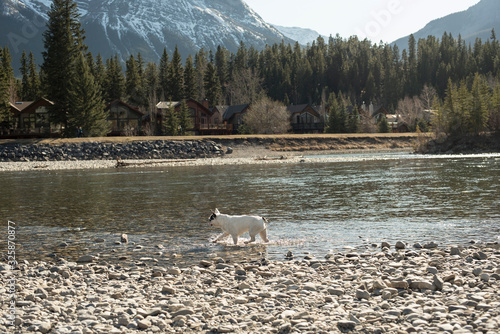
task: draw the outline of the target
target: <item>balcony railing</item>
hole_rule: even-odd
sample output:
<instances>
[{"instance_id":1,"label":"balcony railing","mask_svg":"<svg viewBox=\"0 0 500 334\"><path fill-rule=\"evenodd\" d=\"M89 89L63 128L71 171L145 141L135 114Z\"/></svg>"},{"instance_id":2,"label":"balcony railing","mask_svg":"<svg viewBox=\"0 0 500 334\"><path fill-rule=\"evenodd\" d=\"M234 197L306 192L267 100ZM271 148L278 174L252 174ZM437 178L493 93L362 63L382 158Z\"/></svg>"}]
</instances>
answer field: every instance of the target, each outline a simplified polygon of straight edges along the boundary
<instances>
[{"instance_id":1,"label":"balcony railing","mask_svg":"<svg viewBox=\"0 0 500 334\"><path fill-rule=\"evenodd\" d=\"M233 127L233 125L231 124L198 124L197 128L200 130L223 130L232 131Z\"/></svg>"}]
</instances>

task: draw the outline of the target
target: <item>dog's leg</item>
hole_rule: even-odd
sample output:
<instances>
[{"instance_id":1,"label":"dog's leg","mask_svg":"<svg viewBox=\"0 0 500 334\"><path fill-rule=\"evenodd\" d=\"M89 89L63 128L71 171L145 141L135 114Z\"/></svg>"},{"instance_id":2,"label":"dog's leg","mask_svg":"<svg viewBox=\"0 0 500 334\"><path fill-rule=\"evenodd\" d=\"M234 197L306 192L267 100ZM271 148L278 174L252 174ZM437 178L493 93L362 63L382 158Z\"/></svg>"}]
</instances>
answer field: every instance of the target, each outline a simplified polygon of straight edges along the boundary
<instances>
[{"instance_id":1,"label":"dog's leg","mask_svg":"<svg viewBox=\"0 0 500 334\"><path fill-rule=\"evenodd\" d=\"M236 246L238 242L238 235L232 235L233 241Z\"/></svg>"},{"instance_id":2,"label":"dog's leg","mask_svg":"<svg viewBox=\"0 0 500 334\"><path fill-rule=\"evenodd\" d=\"M267 229L265 229L259 233L260 235L260 236L265 243L269 242L269 239L267 237Z\"/></svg>"},{"instance_id":3,"label":"dog's leg","mask_svg":"<svg viewBox=\"0 0 500 334\"><path fill-rule=\"evenodd\" d=\"M257 235L250 235L251 239L250 240L245 242L245 244L252 243L256 241L255 236Z\"/></svg>"},{"instance_id":4,"label":"dog's leg","mask_svg":"<svg viewBox=\"0 0 500 334\"><path fill-rule=\"evenodd\" d=\"M216 238L216 239L211 242L216 243L221 240L229 236L230 234L225 232L223 233Z\"/></svg>"}]
</instances>

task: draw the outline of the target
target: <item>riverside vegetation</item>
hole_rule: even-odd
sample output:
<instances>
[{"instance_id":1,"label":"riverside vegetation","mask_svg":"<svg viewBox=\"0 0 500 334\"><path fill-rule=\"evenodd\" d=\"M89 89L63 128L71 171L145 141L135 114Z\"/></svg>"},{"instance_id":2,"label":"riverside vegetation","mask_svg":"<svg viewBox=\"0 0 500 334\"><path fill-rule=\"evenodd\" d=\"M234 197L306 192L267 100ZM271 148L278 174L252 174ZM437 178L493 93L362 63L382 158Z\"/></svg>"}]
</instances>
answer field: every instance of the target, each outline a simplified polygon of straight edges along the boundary
<instances>
[{"instance_id":1,"label":"riverside vegetation","mask_svg":"<svg viewBox=\"0 0 500 334\"><path fill-rule=\"evenodd\" d=\"M121 257L121 264L109 264L92 255L81 256L75 263L61 258L53 262L23 261L13 268L4 264L0 265L0 277L3 284L13 274L16 278L16 311L15 328L8 326L8 303L2 303L0 310L0 332L77 333L342 333L498 333L500 325L500 253L497 242L465 247L454 246L441 248L434 243L408 245L400 241L393 245L384 242L367 252L330 253L320 259L311 254L298 257L289 252L282 261L269 261L264 258L246 259L232 263L218 257L208 258L196 265L180 268L174 265L167 267L155 266L155 257L145 257L132 263ZM116 245L127 241L116 235ZM5 293L5 284L1 285L0 292ZM140 253L141 245L134 245Z\"/></svg>"}]
</instances>

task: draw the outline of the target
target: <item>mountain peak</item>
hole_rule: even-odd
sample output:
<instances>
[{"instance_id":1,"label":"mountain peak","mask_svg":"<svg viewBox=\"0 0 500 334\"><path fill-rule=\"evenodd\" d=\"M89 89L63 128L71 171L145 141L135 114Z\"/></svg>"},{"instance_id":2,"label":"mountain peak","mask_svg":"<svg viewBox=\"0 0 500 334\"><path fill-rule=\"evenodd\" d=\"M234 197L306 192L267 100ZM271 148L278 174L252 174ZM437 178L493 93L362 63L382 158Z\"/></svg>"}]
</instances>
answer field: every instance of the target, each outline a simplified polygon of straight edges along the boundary
<instances>
[{"instance_id":1,"label":"mountain peak","mask_svg":"<svg viewBox=\"0 0 500 334\"><path fill-rule=\"evenodd\" d=\"M264 48L266 44L280 43L282 39L289 41L283 34L266 22L242 0L171 0L167 1L149 0L131 0L127 1L107 0L76 0L81 15L80 20L86 32L86 42L91 52L95 54L99 53L106 59L116 53L124 59L130 55L140 52L146 61L157 61L164 48L171 54L176 45L183 56L196 53L202 48L215 50L219 44L234 52L238 49L241 41L258 49ZM0 0L0 29L9 33L0 35L0 44L8 46L14 55L25 50L31 50L40 61L43 46L41 40L52 0ZM34 28L33 22L38 22Z\"/></svg>"}]
</instances>

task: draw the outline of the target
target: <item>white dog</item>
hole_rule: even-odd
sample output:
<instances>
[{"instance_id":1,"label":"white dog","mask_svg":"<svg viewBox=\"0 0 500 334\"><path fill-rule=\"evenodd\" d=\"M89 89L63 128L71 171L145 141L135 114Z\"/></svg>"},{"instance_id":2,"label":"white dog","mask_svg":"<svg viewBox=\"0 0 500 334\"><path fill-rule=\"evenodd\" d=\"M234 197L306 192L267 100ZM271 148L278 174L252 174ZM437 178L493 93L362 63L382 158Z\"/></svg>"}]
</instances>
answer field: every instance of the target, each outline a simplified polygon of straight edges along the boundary
<instances>
[{"instance_id":1,"label":"white dog","mask_svg":"<svg viewBox=\"0 0 500 334\"><path fill-rule=\"evenodd\" d=\"M233 216L220 213L217 208L215 210L209 218L210 226L215 227L220 227L224 232L212 242L217 242L231 235L234 243L236 245L238 241L238 237L247 232L250 234L250 241L244 243L255 242L255 236L259 234L264 242L269 242L267 235L267 222L266 218L258 216Z\"/></svg>"}]
</instances>

